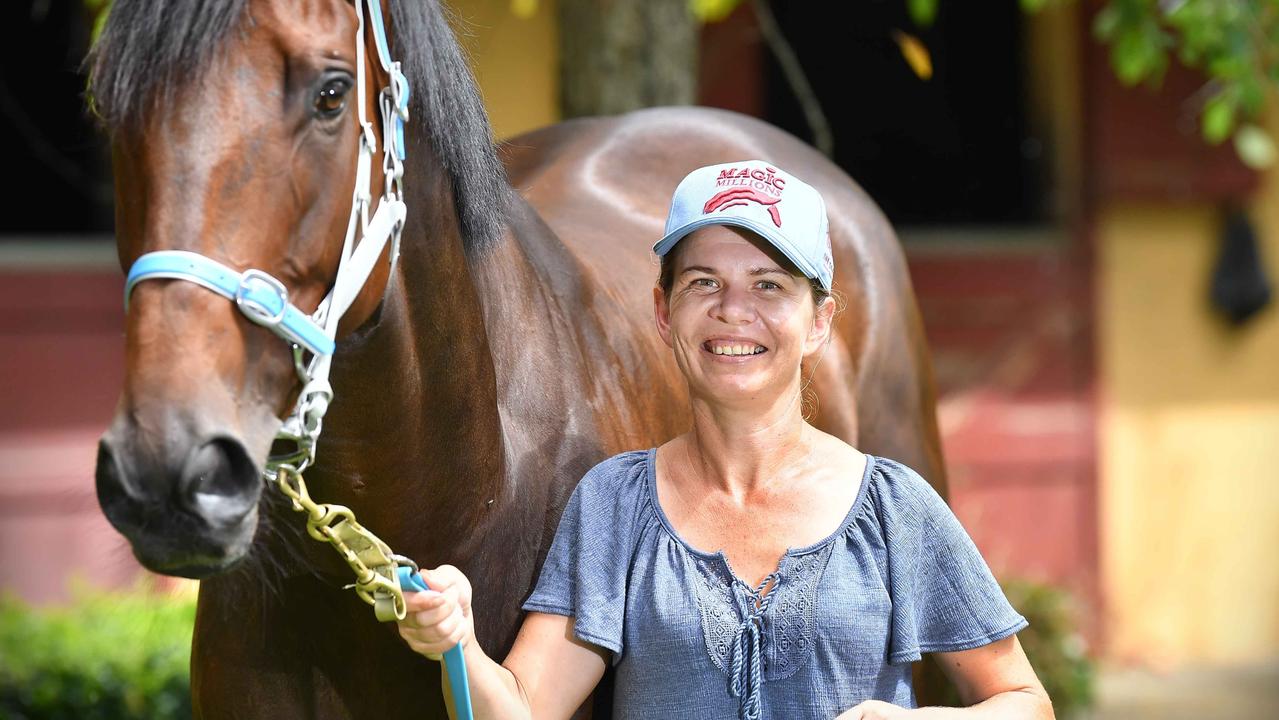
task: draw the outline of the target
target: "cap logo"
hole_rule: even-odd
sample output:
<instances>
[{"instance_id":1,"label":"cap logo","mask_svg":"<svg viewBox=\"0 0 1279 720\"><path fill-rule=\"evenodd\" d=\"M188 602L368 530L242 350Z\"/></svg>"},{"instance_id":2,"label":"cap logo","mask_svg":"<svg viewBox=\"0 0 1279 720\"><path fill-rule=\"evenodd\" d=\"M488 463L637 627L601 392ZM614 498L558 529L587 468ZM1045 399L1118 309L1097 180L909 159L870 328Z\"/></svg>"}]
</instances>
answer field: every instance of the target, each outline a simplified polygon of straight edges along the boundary
<instances>
[{"instance_id":1,"label":"cap logo","mask_svg":"<svg viewBox=\"0 0 1279 720\"><path fill-rule=\"evenodd\" d=\"M782 224L779 210L776 206L780 201L786 183L785 179L776 175L777 169L768 166L764 168L728 168L721 170L715 184L716 188L724 188L709 199L702 210L704 214L753 203L766 207L775 225L780 228Z\"/></svg>"}]
</instances>

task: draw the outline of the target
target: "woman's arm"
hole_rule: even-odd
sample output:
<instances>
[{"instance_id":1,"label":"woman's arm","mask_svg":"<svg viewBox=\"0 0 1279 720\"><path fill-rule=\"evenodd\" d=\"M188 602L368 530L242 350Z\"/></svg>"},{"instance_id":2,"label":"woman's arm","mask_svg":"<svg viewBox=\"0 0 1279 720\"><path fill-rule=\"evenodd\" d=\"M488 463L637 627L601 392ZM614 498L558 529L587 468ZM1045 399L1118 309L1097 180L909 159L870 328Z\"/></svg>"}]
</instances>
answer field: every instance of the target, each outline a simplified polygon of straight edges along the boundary
<instances>
[{"instance_id":1,"label":"woman's arm","mask_svg":"<svg viewBox=\"0 0 1279 720\"><path fill-rule=\"evenodd\" d=\"M463 574L451 565L422 572L432 591L405 595L409 613L399 624L400 634L413 650L438 661L444 651L462 642L470 687L474 717L478 720L489 718L568 718L584 702L601 678L608 658L608 651L575 639L572 633L572 618L535 612L526 617L510 653L502 664L493 661L475 641L471 605L471 585ZM449 713L453 718L453 706L450 698ZM445 676L442 687L450 687Z\"/></svg>"},{"instance_id":2,"label":"woman's arm","mask_svg":"<svg viewBox=\"0 0 1279 720\"><path fill-rule=\"evenodd\" d=\"M1050 700L1030 665L1015 635L981 647L964 651L934 653L939 664L958 690L961 700L967 707L959 708L928 707L911 710L878 701L865 702L840 715L838 720L1052 720L1054 716Z\"/></svg>"}]
</instances>

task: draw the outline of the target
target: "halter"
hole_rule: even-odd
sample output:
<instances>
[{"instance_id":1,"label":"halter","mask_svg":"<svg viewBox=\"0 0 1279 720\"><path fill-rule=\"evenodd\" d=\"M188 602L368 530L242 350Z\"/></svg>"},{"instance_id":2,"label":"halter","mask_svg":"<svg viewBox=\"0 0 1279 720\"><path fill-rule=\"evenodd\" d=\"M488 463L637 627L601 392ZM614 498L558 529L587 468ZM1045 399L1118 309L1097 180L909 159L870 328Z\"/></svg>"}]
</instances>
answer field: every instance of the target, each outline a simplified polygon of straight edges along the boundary
<instances>
[{"instance_id":1,"label":"halter","mask_svg":"<svg viewBox=\"0 0 1279 720\"><path fill-rule=\"evenodd\" d=\"M303 386L295 405L275 438L293 446L290 453L269 456L263 474L268 483L275 483L292 501L294 509L306 513L308 534L335 547L356 574L355 591L375 608L376 617L384 622L405 617L403 590L427 590L413 560L394 554L386 544L360 525L349 508L312 501L300 474L314 462L322 421L334 394L329 379L339 321L364 287L389 241L389 277L393 278L407 209L403 200L404 123L408 119L409 83L389 52L379 0L353 0L357 18L356 48L359 142L355 187L341 256L332 288L309 316L290 302L285 284L265 271L254 269L239 271L199 253L181 250L154 251L140 256L128 271L124 296L126 313L133 288L146 279L178 279L198 284L232 301L249 320L272 331L292 346L296 371ZM382 124L384 189L371 218L370 174L378 140L365 113L365 26L364 7L367 2L369 25L380 63L390 80L378 95ZM470 696L460 644L444 654L458 717L471 718Z\"/></svg>"},{"instance_id":2,"label":"halter","mask_svg":"<svg viewBox=\"0 0 1279 720\"><path fill-rule=\"evenodd\" d=\"M296 370L303 386L294 408L276 436L293 447L293 452L269 457L264 474L273 480L280 465L289 464L301 472L313 462L324 416L334 393L328 379L339 321L360 293L389 241L391 277L398 259L401 232L407 212L403 199L404 123L408 117L409 85L397 62L391 61L379 4L377 0L356 0L357 25L356 77L360 133L355 186L341 257L333 286L311 315L290 304L285 285L264 270L250 269L240 272L198 253L181 250L156 251L142 255L129 270L125 290L126 312L133 288L141 281L152 279L177 279L196 283L234 302L247 319L268 329L292 345ZM371 217L370 185L372 164L378 140L365 114L364 5L367 1L378 60L391 81L380 93L384 149L383 156L384 190Z\"/></svg>"}]
</instances>

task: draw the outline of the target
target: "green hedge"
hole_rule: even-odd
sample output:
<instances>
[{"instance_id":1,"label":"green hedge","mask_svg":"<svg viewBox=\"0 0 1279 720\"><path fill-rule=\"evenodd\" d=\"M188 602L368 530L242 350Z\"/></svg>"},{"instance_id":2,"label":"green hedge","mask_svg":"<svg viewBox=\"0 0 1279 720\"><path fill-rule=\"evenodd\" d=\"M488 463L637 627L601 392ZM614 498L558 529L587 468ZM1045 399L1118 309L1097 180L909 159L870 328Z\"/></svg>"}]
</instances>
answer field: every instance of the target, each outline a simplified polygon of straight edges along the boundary
<instances>
[{"instance_id":1,"label":"green hedge","mask_svg":"<svg viewBox=\"0 0 1279 720\"><path fill-rule=\"evenodd\" d=\"M1060 720L1078 717L1094 704L1095 669L1093 661L1087 655L1085 642L1078 629L1078 611L1071 596L1064 591L1052 586L1024 580L1011 580L1001 583L1011 603L1029 622L1031 626L1017 634L1027 656L1053 702L1056 717Z\"/></svg>"},{"instance_id":2,"label":"green hedge","mask_svg":"<svg viewBox=\"0 0 1279 720\"><path fill-rule=\"evenodd\" d=\"M109 720L130 719L165 720L192 717L189 686L189 659L195 612L195 598L176 599L141 590L125 594L78 590L71 604L52 608L33 608L13 598L0 598L0 720Z\"/></svg>"}]
</instances>

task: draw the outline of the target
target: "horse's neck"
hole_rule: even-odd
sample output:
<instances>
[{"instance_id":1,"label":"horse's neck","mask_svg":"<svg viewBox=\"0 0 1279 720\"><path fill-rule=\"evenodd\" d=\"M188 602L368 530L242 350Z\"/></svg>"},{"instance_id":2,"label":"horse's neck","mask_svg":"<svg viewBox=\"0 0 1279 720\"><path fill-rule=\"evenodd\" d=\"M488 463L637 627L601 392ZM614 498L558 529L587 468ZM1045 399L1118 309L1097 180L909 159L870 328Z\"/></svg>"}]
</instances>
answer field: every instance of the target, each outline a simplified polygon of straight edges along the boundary
<instances>
[{"instance_id":1,"label":"horse's neck","mask_svg":"<svg viewBox=\"0 0 1279 720\"><path fill-rule=\"evenodd\" d=\"M418 189L410 198L410 213L403 237L399 269L375 321L343 343L334 365L336 395L331 412L341 420L326 424L319 464L335 473L331 482L381 496L365 523L392 537L418 537L413 524L431 524L431 537L442 543L464 536L483 520L488 501L501 490L504 457L492 358L488 338L446 180L412 178ZM409 548L403 552L426 552L435 548Z\"/></svg>"}]
</instances>

